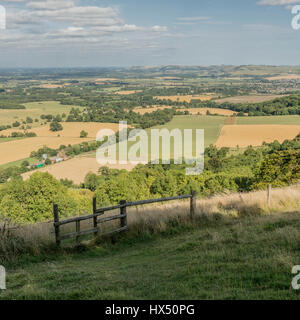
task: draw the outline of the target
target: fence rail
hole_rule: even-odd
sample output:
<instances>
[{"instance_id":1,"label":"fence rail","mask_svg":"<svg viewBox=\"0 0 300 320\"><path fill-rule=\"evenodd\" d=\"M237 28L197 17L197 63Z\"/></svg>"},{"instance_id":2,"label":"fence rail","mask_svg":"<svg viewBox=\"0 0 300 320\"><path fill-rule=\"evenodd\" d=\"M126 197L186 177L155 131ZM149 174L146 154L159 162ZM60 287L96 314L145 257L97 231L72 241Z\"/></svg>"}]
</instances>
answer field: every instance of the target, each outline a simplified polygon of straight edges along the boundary
<instances>
[{"instance_id":1,"label":"fence rail","mask_svg":"<svg viewBox=\"0 0 300 320\"><path fill-rule=\"evenodd\" d=\"M137 206L155 203L170 201L175 200L190 199L190 216L192 220L195 214L196 208L196 192L192 192L191 194L172 197L168 197L156 199L151 199L131 202L127 202L124 200L120 201L120 204L118 205L102 208L97 209L96 198L93 198L93 214L84 216L80 216L64 220L59 220L59 209L57 204L54 204L53 208L54 222L55 235L56 241L57 246L60 246L62 240L72 238L76 238L76 244L80 246L80 236L85 235L92 234L96 237L100 235L99 224L115 220L120 219L120 228L111 231L106 233L101 234L102 235L109 235L120 232L128 230L127 215L127 207ZM65 234L61 234L60 227L71 223L76 223L76 231L71 233ZM85 230L81 230L80 222L93 219L93 228ZM99 218L106 212L111 211L120 209L120 214L103 218Z\"/></svg>"}]
</instances>

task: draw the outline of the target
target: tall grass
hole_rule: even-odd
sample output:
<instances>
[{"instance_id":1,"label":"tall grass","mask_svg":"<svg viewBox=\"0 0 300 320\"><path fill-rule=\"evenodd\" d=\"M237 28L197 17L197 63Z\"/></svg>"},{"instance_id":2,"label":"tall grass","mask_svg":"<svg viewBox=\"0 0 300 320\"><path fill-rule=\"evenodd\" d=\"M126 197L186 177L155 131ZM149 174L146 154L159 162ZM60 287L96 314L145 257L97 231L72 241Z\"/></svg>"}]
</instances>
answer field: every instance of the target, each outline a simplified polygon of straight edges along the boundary
<instances>
[{"instance_id":1,"label":"tall grass","mask_svg":"<svg viewBox=\"0 0 300 320\"><path fill-rule=\"evenodd\" d=\"M215 217L224 218L239 218L263 215L300 211L300 185L297 185L279 189L273 189L271 195L271 203L269 207L267 197L267 191L259 191L248 193L243 193L216 195L209 198L199 198L197 201L197 207L195 219L191 222L189 207L189 201L176 201L160 204L128 208L128 216L129 236L145 236L160 233L178 231L188 228L196 228L199 226L203 226L203 222L208 220L215 221ZM54 236L52 223L41 223L32 225L20 226L15 226L9 225L6 221L0 224L0 265L4 261L15 259L20 255L25 253L37 255L54 247ZM101 233L112 230L119 225L119 220L101 225ZM75 224L62 226L62 233L75 232ZM92 228L92 221L82 221L81 230ZM109 212L104 216L110 216L118 212ZM72 239L69 244L75 245ZM90 238L83 238L89 241Z\"/></svg>"}]
</instances>

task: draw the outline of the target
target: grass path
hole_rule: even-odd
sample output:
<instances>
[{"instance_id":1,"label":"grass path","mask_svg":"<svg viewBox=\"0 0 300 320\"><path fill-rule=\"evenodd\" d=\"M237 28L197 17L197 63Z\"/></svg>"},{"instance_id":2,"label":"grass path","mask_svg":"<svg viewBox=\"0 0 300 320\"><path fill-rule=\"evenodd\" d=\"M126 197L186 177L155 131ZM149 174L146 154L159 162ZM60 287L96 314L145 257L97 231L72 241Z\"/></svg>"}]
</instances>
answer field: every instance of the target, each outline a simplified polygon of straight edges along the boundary
<instances>
[{"instance_id":1,"label":"grass path","mask_svg":"<svg viewBox=\"0 0 300 320\"><path fill-rule=\"evenodd\" d=\"M146 235L135 237L125 236L114 244L108 244L76 254L57 254L51 257L25 258L13 267L7 266L7 290L0 293L0 298L7 299L298 299L300 293L291 289L292 266L299 264L300 213L286 214L282 215L233 219L218 218L203 222L197 227L183 227L172 225L162 234L154 236Z\"/></svg>"}]
</instances>

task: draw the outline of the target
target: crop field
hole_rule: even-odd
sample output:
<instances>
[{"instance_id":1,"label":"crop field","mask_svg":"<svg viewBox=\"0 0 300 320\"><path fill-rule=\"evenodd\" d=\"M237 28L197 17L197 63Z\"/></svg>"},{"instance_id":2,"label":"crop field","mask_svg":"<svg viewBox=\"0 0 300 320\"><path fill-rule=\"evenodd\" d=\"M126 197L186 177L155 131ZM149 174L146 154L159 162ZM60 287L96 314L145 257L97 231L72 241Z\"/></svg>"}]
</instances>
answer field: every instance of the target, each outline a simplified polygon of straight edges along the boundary
<instances>
[{"instance_id":1,"label":"crop field","mask_svg":"<svg viewBox=\"0 0 300 320\"><path fill-rule=\"evenodd\" d=\"M182 133L183 138L183 130L188 129L194 129L192 130L201 129L205 129L205 147L209 146L210 144L214 144L217 140L220 133L221 129L224 124L226 117L220 116L203 116L196 115L192 116L175 116L172 121L162 126L158 126L151 129L159 129L161 130L166 128L170 131L174 129L179 129ZM170 159L177 158L174 152L174 141L175 140L171 139L170 146ZM151 134L150 129L147 129L148 137L148 149L149 159L150 161L151 147ZM192 148L194 153L196 149L196 142L194 138L189 148ZM128 142L128 148L129 148L136 143L132 142ZM160 145L160 153L159 157L161 160L162 154L162 150ZM184 148L184 142L183 145Z\"/></svg>"},{"instance_id":2,"label":"crop field","mask_svg":"<svg viewBox=\"0 0 300 320\"><path fill-rule=\"evenodd\" d=\"M68 114L73 107L82 109L82 107L70 105L62 105L56 101L42 101L44 102L39 102L27 103L23 105L27 108L26 109L16 110L0 110L0 125L10 125L16 121L26 120L27 117L31 117L33 119L40 119L41 114L49 114L56 115L64 113ZM34 122L31 126L36 126L40 124Z\"/></svg>"},{"instance_id":3,"label":"crop field","mask_svg":"<svg viewBox=\"0 0 300 320\"><path fill-rule=\"evenodd\" d=\"M148 108L144 108L138 107L140 108L134 108L133 111L142 115L147 114L145 113L150 113L154 112L158 110L171 109L172 107L173 106L169 106L165 105L167 106L153 106Z\"/></svg>"},{"instance_id":4,"label":"crop field","mask_svg":"<svg viewBox=\"0 0 300 320\"><path fill-rule=\"evenodd\" d=\"M82 183L87 173L91 172L96 174L101 166L101 165L96 162L96 152L92 152L86 155L82 155L72 159L37 170L43 172L48 172L58 179L68 179L77 184ZM170 130L178 128L183 131L185 129L205 129L205 146L215 143L226 118L221 116L175 116L171 122L163 126L156 127L154 128L161 129L166 128ZM121 165L118 163L115 165L106 165L110 168L132 170L135 165L129 162L125 165ZM149 138L148 142L149 150L149 155L151 150L151 136L150 129L146 130ZM170 155L172 160L174 157L174 143L171 139L171 150ZM27 179L35 171L29 172L22 175L24 179ZM135 143L131 142L128 142L128 149ZM61 133L61 139L69 138L68 136L64 136ZM193 145L191 146L195 151L195 141L193 141ZM117 149L117 159L119 154Z\"/></svg>"},{"instance_id":5,"label":"crop field","mask_svg":"<svg viewBox=\"0 0 300 320\"><path fill-rule=\"evenodd\" d=\"M159 100L170 100L176 102L186 102L190 103L192 100L196 100L207 101L212 99L213 97L214 96L206 95L188 95L180 96L177 95L173 96L159 96L153 97Z\"/></svg>"},{"instance_id":6,"label":"crop field","mask_svg":"<svg viewBox=\"0 0 300 320\"><path fill-rule=\"evenodd\" d=\"M269 77L266 79L272 81L281 80L298 80L300 79L300 75L292 74L288 74L290 75L281 75Z\"/></svg>"},{"instance_id":7,"label":"crop field","mask_svg":"<svg viewBox=\"0 0 300 320\"><path fill-rule=\"evenodd\" d=\"M245 96L237 96L220 99L215 100L216 102L221 103L229 102L230 103L256 103L274 100L274 99L279 98L284 96L282 95L249 95Z\"/></svg>"},{"instance_id":8,"label":"crop field","mask_svg":"<svg viewBox=\"0 0 300 320\"><path fill-rule=\"evenodd\" d=\"M231 116L237 114L237 113L231 110L222 109L218 108L186 108L184 109L178 109L178 111L190 111L188 112L192 115L196 115L200 114L203 115L207 115L207 111L208 112L211 114L219 115L224 116Z\"/></svg>"},{"instance_id":9,"label":"crop field","mask_svg":"<svg viewBox=\"0 0 300 320\"><path fill-rule=\"evenodd\" d=\"M61 122L64 130L55 132L50 131L50 125L48 124L28 130L30 132L36 133L37 137L51 137L72 138L80 138L80 133L82 130L88 133L87 138L90 140L95 140L97 135L98 131L102 129L109 129L118 130L118 124L105 123L89 122ZM15 128L4 130L0 133L7 135L17 131L23 132L25 130L19 130Z\"/></svg>"},{"instance_id":10,"label":"crop field","mask_svg":"<svg viewBox=\"0 0 300 320\"><path fill-rule=\"evenodd\" d=\"M51 148L58 148L62 145L67 145L69 144L74 145L96 139L97 132L102 129L113 129L114 131L118 131L118 124L102 123L80 123L62 123L64 130L57 132L51 132L49 129L49 125L30 130L37 133L37 137L28 138L24 139L1 143L1 152L0 165L15 161L29 157L31 152L35 151L44 146L47 146ZM84 138L80 138L80 131L82 130L88 132L88 137ZM4 134L14 129L4 130Z\"/></svg>"},{"instance_id":11,"label":"crop field","mask_svg":"<svg viewBox=\"0 0 300 320\"><path fill-rule=\"evenodd\" d=\"M237 124L240 125L260 125L258 124L265 125L269 124L288 125L300 125L300 115L288 115L286 116L265 116L245 117L237 117Z\"/></svg>"},{"instance_id":12,"label":"crop field","mask_svg":"<svg viewBox=\"0 0 300 320\"><path fill-rule=\"evenodd\" d=\"M130 90L126 91L120 91L116 92L116 94L123 95L127 95L134 94L140 92L142 92L142 90Z\"/></svg>"},{"instance_id":13,"label":"crop field","mask_svg":"<svg viewBox=\"0 0 300 320\"><path fill-rule=\"evenodd\" d=\"M215 145L220 148L223 147L234 147L238 146L242 148L246 147L250 145L255 146L260 146L264 142L270 143L277 140L281 143L287 139L292 139L296 137L300 132L300 125L235 125L225 125L222 129L219 137Z\"/></svg>"},{"instance_id":14,"label":"crop field","mask_svg":"<svg viewBox=\"0 0 300 320\"><path fill-rule=\"evenodd\" d=\"M95 157L90 157L81 156L68 160L49 166L33 171L24 173L22 176L25 180L29 178L33 173L37 171L44 172L48 172L58 180L63 179L68 179L73 181L74 183L79 184L83 182L85 177L88 173L98 173L98 171L101 166L102 165L98 164ZM118 164L114 165L105 165L112 169L117 169L122 170L120 169L132 170L135 166L131 164L123 165Z\"/></svg>"},{"instance_id":15,"label":"crop field","mask_svg":"<svg viewBox=\"0 0 300 320\"><path fill-rule=\"evenodd\" d=\"M224 116L231 116L235 114L236 114L236 112L229 110L217 108L180 108L176 110L182 112L187 111L192 115L207 115L208 110L211 114L214 114ZM146 108L135 108L133 111L138 113L142 115L147 113L151 113L156 111L158 110L171 109L172 107L173 106L169 106L165 105L167 106L157 106Z\"/></svg>"}]
</instances>

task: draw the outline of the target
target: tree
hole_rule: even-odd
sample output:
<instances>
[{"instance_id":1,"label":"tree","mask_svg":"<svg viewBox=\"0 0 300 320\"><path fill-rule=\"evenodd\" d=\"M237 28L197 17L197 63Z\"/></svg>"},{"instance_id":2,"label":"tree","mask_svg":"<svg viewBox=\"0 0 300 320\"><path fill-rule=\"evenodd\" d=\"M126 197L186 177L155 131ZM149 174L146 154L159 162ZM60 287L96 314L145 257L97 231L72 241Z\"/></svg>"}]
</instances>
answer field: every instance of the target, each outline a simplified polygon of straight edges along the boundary
<instances>
[{"instance_id":1,"label":"tree","mask_svg":"<svg viewBox=\"0 0 300 320\"><path fill-rule=\"evenodd\" d=\"M62 131L63 129L62 125L58 122L57 121L53 121L52 123L51 121L50 127L50 131L56 132L58 131Z\"/></svg>"},{"instance_id":2,"label":"tree","mask_svg":"<svg viewBox=\"0 0 300 320\"><path fill-rule=\"evenodd\" d=\"M88 135L89 134L85 131L83 129L80 133L80 138L86 138Z\"/></svg>"}]
</instances>

